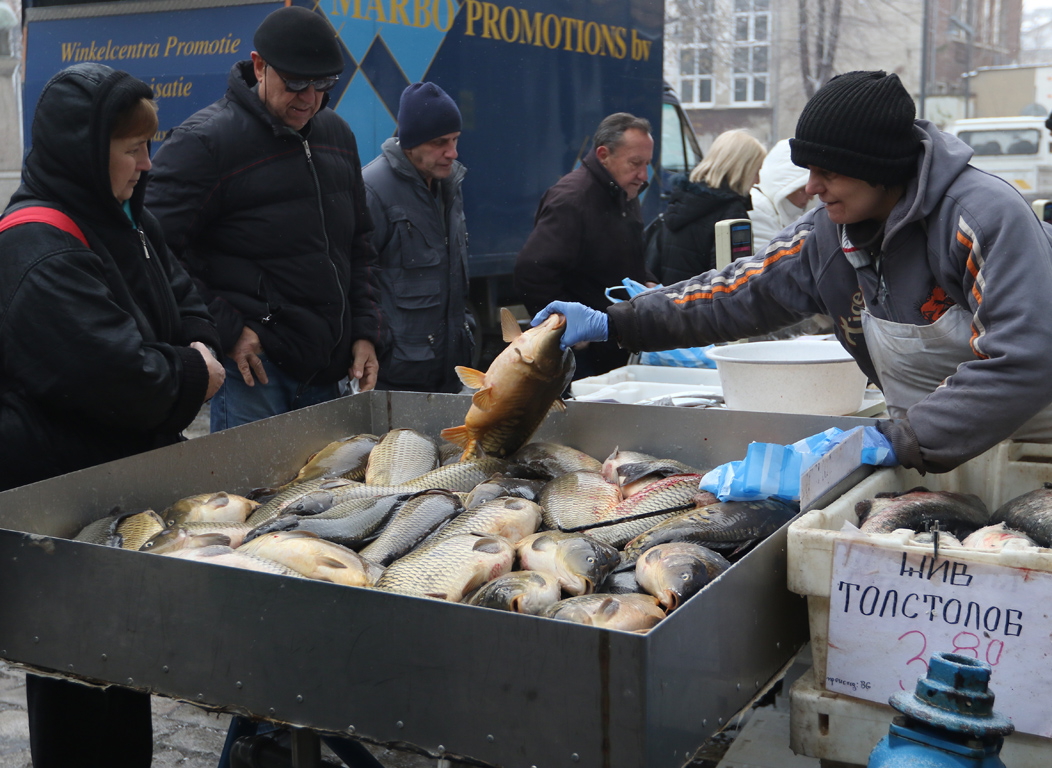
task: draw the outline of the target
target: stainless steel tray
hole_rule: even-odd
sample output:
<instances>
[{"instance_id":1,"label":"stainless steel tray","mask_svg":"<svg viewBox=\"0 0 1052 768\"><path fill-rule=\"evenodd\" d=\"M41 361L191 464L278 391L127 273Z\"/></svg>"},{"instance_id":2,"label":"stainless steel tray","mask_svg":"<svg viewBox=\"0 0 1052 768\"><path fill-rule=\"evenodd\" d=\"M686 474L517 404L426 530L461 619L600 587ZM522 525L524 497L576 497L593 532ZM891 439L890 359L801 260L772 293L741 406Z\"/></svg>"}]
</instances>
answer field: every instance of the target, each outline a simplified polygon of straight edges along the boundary
<instances>
[{"instance_id":1,"label":"stainless steel tray","mask_svg":"<svg viewBox=\"0 0 1052 768\"><path fill-rule=\"evenodd\" d=\"M500 766L680 766L768 681L807 638L806 602L786 589L786 530L779 531L645 636L466 606L197 563L64 540L114 508L160 510L181 496L208 491L242 492L288 479L312 452L339 436L410 426L430 434L461 423L470 403L467 396L369 392L0 494L0 658L93 681L113 683L231 711L357 737ZM564 442L602 459L618 446L706 466L743 457L749 441L788 443L830 427L869 422L857 419L569 402L567 412L548 417L535 439Z\"/></svg>"}]
</instances>

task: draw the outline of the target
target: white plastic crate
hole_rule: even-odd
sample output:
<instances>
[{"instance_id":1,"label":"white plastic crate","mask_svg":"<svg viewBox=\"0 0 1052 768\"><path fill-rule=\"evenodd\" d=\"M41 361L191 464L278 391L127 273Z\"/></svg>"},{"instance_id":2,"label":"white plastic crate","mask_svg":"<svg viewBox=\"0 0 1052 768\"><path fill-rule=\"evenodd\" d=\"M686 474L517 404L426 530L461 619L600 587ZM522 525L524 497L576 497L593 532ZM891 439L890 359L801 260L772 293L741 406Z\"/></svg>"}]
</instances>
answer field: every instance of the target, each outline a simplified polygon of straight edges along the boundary
<instances>
[{"instance_id":1,"label":"white plastic crate","mask_svg":"<svg viewBox=\"0 0 1052 768\"><path fill-rule=\"evenodd\" d=\"M844 521L859 524L854 511L857 502L873 498L880 492L905 491L922 485L932 491L949 491L974 494L984 501L991 512L1008 500L1038 488L1045 482L1052 482L1052 445L1004 441L989 451L948 473L923 475L900 467L878 470L824 509L812 510L790 525L788 533L788 586L792 591L807 597L815 684L825 693L870 706L860 699L825 691L829 650L829 624L834 548L837 540L845 540L852 535L841 531ZM1052 550L1043 548L1011 549L1000 552L953 548L954 561L1052 573ZM895 550L931 554L931 547L913 543L905 533L869 543ZM1052 766L1052 740L1028 735L1046 748L1044 766ZM1035 673L1045 674L1040 660L1035 660ZM951 650L947 648L928 648L928 655L938 650ZM991 681L992 692L996 693L996 676Z\"/></svg>"},{"instance_id":2,"label":"white plastic crate","mask_svg":"<svg viewBox=\"0 0 1052 768\"><path fill-rule=\"evenodd\" d=\"M887 733L892 720L898 713L887 705L879 704L824 690L816 685L813 668L803 674L790 688L790 746L793 752L822 760L865 766L873 748ZM1000 756L1003 763L1012 768L1048 768L1052 763L1052 747L1049 740L1027 734L1015 733L1006 737Z\"/></svg>"}]
</instances>

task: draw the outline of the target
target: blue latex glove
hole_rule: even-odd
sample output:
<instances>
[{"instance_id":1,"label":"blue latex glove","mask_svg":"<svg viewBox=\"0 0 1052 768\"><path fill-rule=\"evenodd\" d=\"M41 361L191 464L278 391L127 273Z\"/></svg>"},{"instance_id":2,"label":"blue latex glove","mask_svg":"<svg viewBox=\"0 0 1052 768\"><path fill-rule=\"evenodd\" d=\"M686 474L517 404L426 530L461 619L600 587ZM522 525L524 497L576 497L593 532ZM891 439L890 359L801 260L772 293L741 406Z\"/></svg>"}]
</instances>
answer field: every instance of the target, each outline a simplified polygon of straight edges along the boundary
<instances>
[{"instance_id":1,"label":"blue latex glove","mask_svg":"<svg viewBox=\"0 0 1052 768\"><path fill-rule=\"evenodd\" d=\"M579 303L556 301L549 304L534 316L530 325L535 327L547 319L549 315L555 313L564 315L566 319L566 328L561 340L561 348L566 349L580 342L605 341L608 337L608 322L606 314Z\"/></svg>"}]
</instances>

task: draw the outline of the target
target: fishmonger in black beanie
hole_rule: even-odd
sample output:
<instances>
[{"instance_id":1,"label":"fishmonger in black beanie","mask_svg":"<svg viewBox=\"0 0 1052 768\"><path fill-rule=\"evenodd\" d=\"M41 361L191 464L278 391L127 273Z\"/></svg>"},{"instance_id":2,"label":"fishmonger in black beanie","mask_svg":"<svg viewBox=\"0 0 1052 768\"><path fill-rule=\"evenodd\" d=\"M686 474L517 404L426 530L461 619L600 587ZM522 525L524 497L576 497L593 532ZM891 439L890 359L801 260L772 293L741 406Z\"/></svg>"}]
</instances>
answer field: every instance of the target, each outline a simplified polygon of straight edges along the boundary
<instances>
[{"instance_id":1,"label":"fishmonger in black beanie","mask_svg":"<svg viewBox=\"0 0 1052 768\"><path fill-rule=\"evenodd\" d=\"M825 84L806 104L797 123L795 138L789 139L793 164L806 168L812 166L878 185L892 186L905 183L916 174L921 142L914 130L915 108L913 100L896 75L878 71L854 71L837 76Z\"/></svg>"}]
</instances>

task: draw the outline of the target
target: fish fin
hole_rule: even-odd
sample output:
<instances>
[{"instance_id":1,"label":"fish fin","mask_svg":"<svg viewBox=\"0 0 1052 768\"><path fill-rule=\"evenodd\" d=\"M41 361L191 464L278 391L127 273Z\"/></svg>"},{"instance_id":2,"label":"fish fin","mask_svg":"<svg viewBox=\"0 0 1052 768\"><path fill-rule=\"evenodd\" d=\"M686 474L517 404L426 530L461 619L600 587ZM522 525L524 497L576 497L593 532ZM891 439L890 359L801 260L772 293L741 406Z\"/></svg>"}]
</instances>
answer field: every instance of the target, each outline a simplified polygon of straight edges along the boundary
<instances>
[{"instance_id":1,"label":"fish fin","mask_svg":"<svg viewBox=\"0 0 1052 768\"><path fill-rule=\"evenodd\" d=\"M442 592L436 592L434 593L425 593L425 596L442 600L448 600L448 593Z\"/></svg>"},{"instance_id":2,"label":"fish fin","mask_svg":"<svg viewBox=\"0 0 1052 768\"><path fill-rule=\"evenodd\" d=\"M322 556L317 559L318 564L335 569L347 569L346 565L338 560L327 556Z\"/></svg>"},{"instance_id":3,"label":"fish fin","mask_svg":"<svg viewBox=\"0 0 1052 768\"><path fill-rule=\"evenodd\" d=\"M487 411L493 406L494 402L493 391L493 387L485 387L480 389L473 395L472 400L473 405L482 410Z\"/></svg>"},{"instance_id":4,"label":"fish fin","mask_svg":"<svg viewBox=\"0 0 1052 768\"><path fill-rule=\"evenodd\" d=\"M552 405L549 410L549 413L553 412L566 413L566 404L560 399L558 398L553 401Z\"/></svg>"},{"instance_id":5,"label":"fish fin","mask_svg":"<svg viewBox=\"0 0 1052 768\"><path fill-rule=\"evenodd\" d=\"M455 370L461 382L466 386L472 389L482 389L485 385L485 373L465 366L456 366Z\"/></svg>"},{"instance_id":6,"label":"fish fin","mask_svg":"<svg viewBox=\"0 0 1052 768\"><path fill-rule=\"evenodd\" d=\"M219 492L214 494L207 499L205 505L212 504L217 507L225 506L229 505L230 501L229 495L225 492Z\"/></svg>"},{"instance_id":7,"label":"fish fin","mask_svg":"<svg viewBox=\"0 0 1052 768\"><path fill-rule=\"evenodd\" d=\"M472 441L468 428L465 424L460 426L444 428L440 433L441 437L449 442L464 448Z\"/></svg>"},{"instance_id":8,"label":"fish fin","mask_svg":"<svg viewBox=\"0 0 1052 768\"><path fill-rule=\"evenodd\" d=\"M603 600L596 611L597 616L600 614L608 616L612 616L618 612L620 608L620 605L614 598L610 597Z\"/></svg>"},{"instance_id":9,"label":"fish fin","mask_svg":"<svg viewBox=\"0 0 1052 768\"><path fill-rule=\"evenodd\" d=\"M515 351L519 356L522 361L527 364L531 364L535 362L535 357L531 354L525 353L522 349L516 348Z\"/></svg>"},{"instance_id":10,"label":"fish fin","mask_svg":"<svg viewBox=\"0 0 1052 768\"><path fill-rule=\"evenodd\" d=\"M511 311L506 307L502 307L500 313L503 342L510 342L522 334L522 332L517 321Z\"/></svg>"}]
</instances>

